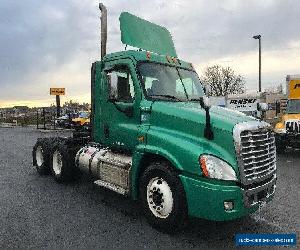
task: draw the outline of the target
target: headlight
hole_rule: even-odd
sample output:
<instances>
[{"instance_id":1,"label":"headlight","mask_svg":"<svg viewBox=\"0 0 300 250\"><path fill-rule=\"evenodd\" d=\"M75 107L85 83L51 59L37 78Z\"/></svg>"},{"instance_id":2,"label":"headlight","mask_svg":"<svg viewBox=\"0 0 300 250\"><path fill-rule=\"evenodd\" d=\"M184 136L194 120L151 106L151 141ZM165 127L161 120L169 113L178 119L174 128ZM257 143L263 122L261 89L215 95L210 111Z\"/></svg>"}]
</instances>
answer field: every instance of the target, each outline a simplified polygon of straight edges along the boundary
<instances>
[{"instance_id":1,"label":"headlight","mask_svg":"<svg viewBox=\"0 0 300 250\"><path fill-rule=\"evenodd\" d=\"M286 129L284 128L275 128L274 131L276 133L286 133Z\"/></svg>"},{"instance_id":2,"label":"headlight","mask_svg":"<svg viewBox=\"0 0 300 250\"><path fill-rule=\"evenodd\" d=\"M285 124L282 122L280 122L276 124L274 130L275 133L286 133Z\"/></svg>"},{"instance_id":3,"label":"headlight","mask_svg":"<svg viewBox=\"0 0 300 250\"><path fill-rule=\"evenodd\" d=\"M214 156L210 155L202 155L199 160L200 161L200 165L204 176L206 177L224 180L231 180L236 181L237 179L235 171L232 168L229 164L222 160Z\"/></svg>"}]
</instances>

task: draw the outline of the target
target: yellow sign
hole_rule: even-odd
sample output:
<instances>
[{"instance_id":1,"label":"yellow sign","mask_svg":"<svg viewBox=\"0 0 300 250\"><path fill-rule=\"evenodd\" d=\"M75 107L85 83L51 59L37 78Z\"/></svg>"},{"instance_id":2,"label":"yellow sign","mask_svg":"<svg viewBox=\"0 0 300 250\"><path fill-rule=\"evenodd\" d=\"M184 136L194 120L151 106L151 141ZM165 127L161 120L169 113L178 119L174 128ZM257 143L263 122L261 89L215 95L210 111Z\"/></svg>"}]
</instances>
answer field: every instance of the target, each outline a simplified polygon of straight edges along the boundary
<instances>
[{"instance_id":1,"label":"yellow sign","mask_svg":"<svg viewBox=\"0 0 300 250\"><path fill-rule=\"evenodd\" d=\"M300 99L300 80L290 80L289 85L289 89L288 94L289 92L288 99Z\"/></svg>"},{"instance_id":2,"label":"yellow sign","mask_svg":"<svg viewBox=\"0 0 300 250\"><path fill-rule=\"evenodd\" d=\"M65 88L50 88L50 95L65 95Z\"/></svg>"}]
</instances>

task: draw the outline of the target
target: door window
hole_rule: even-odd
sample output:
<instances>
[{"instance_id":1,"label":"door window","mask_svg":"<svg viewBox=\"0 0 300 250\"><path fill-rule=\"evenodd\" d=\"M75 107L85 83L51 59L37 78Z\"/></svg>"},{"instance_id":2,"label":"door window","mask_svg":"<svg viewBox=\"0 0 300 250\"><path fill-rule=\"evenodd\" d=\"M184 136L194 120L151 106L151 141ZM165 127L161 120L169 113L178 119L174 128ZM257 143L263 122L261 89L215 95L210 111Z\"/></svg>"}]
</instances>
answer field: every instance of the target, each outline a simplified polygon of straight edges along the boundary
<instances>
[{"instance_id":1,"label":"door window","mask_svg":"<svg viewBox=\"0 0 300 250\"><path fill-rule=\"evenodd\" d=\"M133 102L135 96L134 87L131 75L128 70L124 69L118 69L107 72L108 87L109 93L109 99L110 99L121 102Z\"/></svg>"}]
</instances>

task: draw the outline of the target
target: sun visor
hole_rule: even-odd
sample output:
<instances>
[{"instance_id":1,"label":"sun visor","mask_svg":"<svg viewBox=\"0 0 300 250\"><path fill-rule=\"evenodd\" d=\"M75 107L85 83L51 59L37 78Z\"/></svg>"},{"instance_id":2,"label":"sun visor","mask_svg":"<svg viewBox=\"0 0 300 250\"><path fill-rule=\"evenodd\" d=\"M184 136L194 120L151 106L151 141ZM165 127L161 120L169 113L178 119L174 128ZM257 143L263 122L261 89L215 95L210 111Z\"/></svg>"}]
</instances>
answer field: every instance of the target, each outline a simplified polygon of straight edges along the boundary
<instances>
[{"instance_id":1,"label":"sun visor","mask_svg":"<svg viewBox=\"0 0 300 250\"><path fill-rule=\"evenodd\" d=\"M150 22L140 18L127 12L122 12L119 19L120 21L121 39L122 43L128 45L159 54L164 55L168 55L173 57L177 57L176 52L172 38L170 32L166 28Z\"/></svg>"}]
</instances>

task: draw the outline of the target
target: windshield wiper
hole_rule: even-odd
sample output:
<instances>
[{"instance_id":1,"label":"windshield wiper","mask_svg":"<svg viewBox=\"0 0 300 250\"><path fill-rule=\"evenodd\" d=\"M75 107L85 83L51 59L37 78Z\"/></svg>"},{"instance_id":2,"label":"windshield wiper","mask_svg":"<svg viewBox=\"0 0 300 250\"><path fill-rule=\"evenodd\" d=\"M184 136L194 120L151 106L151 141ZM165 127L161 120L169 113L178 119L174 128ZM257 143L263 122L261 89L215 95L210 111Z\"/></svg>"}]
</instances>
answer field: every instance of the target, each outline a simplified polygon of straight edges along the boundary
<instances>
[{"instance_id":1,"label":"windshield wiper","mask_svg":"<svg viewBox=\"0 0 300 250\"><path fill-rule=\"evenodd\" d=\"M183 101L181 99L175 96L166 94L163 94L159 95L148 95L151 97L157 97L155 96L160 97L164 97L179 101Z\"/></svg>"}]
</instances>

